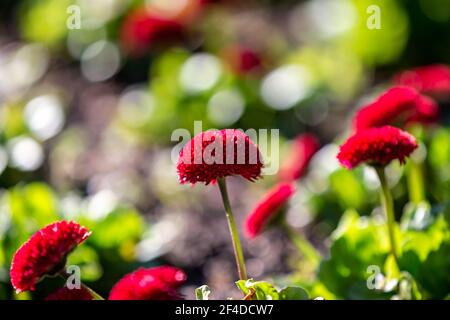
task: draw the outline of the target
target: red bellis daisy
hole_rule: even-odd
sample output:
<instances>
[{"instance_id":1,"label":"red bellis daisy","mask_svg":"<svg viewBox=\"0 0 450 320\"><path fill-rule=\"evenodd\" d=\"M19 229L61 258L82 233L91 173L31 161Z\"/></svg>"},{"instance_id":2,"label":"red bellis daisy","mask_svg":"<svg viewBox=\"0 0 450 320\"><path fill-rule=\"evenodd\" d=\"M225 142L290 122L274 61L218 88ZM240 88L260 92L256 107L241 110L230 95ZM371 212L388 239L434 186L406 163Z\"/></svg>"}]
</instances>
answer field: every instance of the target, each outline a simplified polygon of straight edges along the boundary
<instances>
[{"instance_id":1,"label":"red bellis daisy","mask_svg":"<svg viewBox=\"0 0 450 320\"><path fill-rule=\"evenodd\" d=\"M186 281L186 274L180 269L168 266L163 266L147 269L141 268L125 276L115 284L110 293L109 300L173 300L180 299L180 296L176 290Z\"/></svg>"},{"instance_id":2,"label":"red bellis daisy","mask_svg":"<svg viewBox=\"0 0 450 320\"><path fill-rule=\"evenodd\" d=\"M436 98L446 97L450 97L450 66L437 64L436 65L432 65L420 67L402 72L394 77L394 81L398 84L412 87L425 94L431 95Z\"/></svg>"},{"instance_id":3,"label":"red bellis daisy","mask_svg":"<svg viewBox=\"0 0 450 320\"><path fill-rule=\"evenodd\" d=\"M277 185L268 192L248 216L245 222L245 230L248 237L253 238L260 234L268 224L278 214L280 209L286 204L295 191L295 187L289 183L282 183Z\"/></svg>"},{"instance_id":4,"label":"red bellis daisy","mask_svg":"<svg viewBox=\"0 0 450 320\"><path fill-rule=\"evenodd\" d=\"M167 8L162 7L151 2L132 11L125 19L121 27L121 45L126 52L134 56L139 56L145 54L150 47L168 44L181 40L185 34L186 27L190 25L201 13L205 5L199 0L188 0L179 6L174 6Z\"/></svg>"},{"instance_id":5,"label":"red bellis daisy","mask_svg":"<svg viewBox=\"0 0 450 320\"><path fill-rule=\"evenodd\" d=\"M297 137L293 142L290 152L282 166L279 173L279 179L282 181L293 181L298 179L303 176L306 170L311 159L320 147L319 141L314 135L310 134L304 134Z\"/></svg>"},{"instance_id":6,"label":"red bellis daisy","mask_svg":"<svg viewBox=\"0 0 450 320\"><path fill-rule=\"evenodd\" d=\"M233 129L224 129L222 130L211 130L198 134L186 144L180 153L177 165L178 177L180 183L189 183L193 184L200 182L207 184L214 182L219 178L234 175L239 175L250 181L258 179L261 175L261 170L263 166L261 155L257 146L253 143L249 137L239 130Z\"/></svg>"},{"instance_id":7,"label":"red bellis daisy","mask_svg":"<svg viewBox=\"0 0 450 320\"><path fill-rule=\"evenodd\" d=\"M422 95L413 88L398 86L390 89L385 92L373 102L362 108L358 111L354 119L354 130L356 131L374 127L380 127L386 125L393 125L414 122L427 123L435 121L438 115L438 105L431 99Z\"/></svg>"},{"instance_id":8,"label":"red bellis daisy","mask_svg":"<svg viewBox=\"0 0 450 320\"><path fill-rule=\"evenodd\" d=\"M86 288L82 287L79 288L81 289L70 289L66 287L63 287L50 294L50 295L45 298L45 300L79 300L77 301L86 300L94 300L94 298L91 294Z\"/></svg>"},{"instance_id":9,"label":"red bellis daisy","mask_svg":"<svg viewBox=\"0 0 450 320\"><path fill-rule=\"evenodd\" d=\"M143 8L139 8L132 12L126 17L121 29L121 33L120 38L123 49L129 54L135 56L139 56L145 54L151 46L160 41L168 42L168 39L177 39L181 38L183 27L181 23L173 19L158 15L153 14L144 7Z\"/></svg>"},{"instance_id":10,"label":"red bellis daisy","mask_svg":"<svg viewBox=\"0 0 450 320\"><path fill-rule=\"evenodd\" d=\"M10 271L11 282L17 293L18 292L26 291L35 289L35 285L43 276L55 274L63 269L65 264L67 255L72 251L90 235L89 231L75 222L59 221L49 225L38 231L25 243L18 249L13 258Z\"/></svg>"},{"instance_id":11,"label":"red bellis daisy","mask_svg":"<svg viewBox=\"0 0 450 320\"><path fill-rule=\"evenodd\" d=\"M384 166L388 164L393 160L398 159L403 165L406 157L410 155L418 146L414 137L408 133L397 128L389 126L385 126L380 128L372 128L358 132L351 137L340 147L340 151L337 157L340 163L348 169L352 169L362 163L366 163L370 165L379 166Z\"/></svg>"}]
</instances>

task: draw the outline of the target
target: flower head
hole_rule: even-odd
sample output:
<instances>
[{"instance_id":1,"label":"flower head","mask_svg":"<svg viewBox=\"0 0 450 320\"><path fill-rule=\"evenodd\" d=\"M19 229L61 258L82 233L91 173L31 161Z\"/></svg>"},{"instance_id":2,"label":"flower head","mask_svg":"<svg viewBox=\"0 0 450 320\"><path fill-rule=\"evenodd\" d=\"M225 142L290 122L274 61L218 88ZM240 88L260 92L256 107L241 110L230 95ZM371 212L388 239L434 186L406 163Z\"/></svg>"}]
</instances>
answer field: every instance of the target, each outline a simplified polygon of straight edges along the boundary
<instances>
[{"instance_id":1,"label":"flower head","mask_svg":"<svg viewBox=\"0 0 450 320\"><path fill-rule=\"evenodd\" d=\"M131 55L138 56L146 53L150 47L161 44L171 43L175 40L182 40L186 29L201 13L205 4L200 0L186 0L176 3L167 5L160 2L153 1L139 7L126 16L120 30L120 36L121 44L124 50Z\"/></svg>"},{"instance_id":2,"label":"flower head","mask_svg":"<svg viewBox=\"0 0 450 320\"><path fill-rule=\"evenodd\" d=\"M230 65L233 71L238 74L245 74L249 73L258 69L262 66L262 61L261 56L251 49L241 46L237 45L235 46L231 46L224 49L223 54L224 58Z\"/></svg>"},{"instance_id":3,"label":"flower head","mask_svg":"<svg viewBox=\"0 0 450 320\"><path fill-rule=\"evenodd\" d=\"M162 267L148 268L149 269L141 268L125 276L115 284L110 293L109 300L169 300L180 299L180 296L177 291L178 287L182 285L186 279L186 274L180 269L168 266L160 266Z\"/></svg>"},{"instance_id":4,"label":"flower head","mask_svg":"<svg viewBox=\"0 0 450 320\"><path fill-rule=\"evenodd\" d=\"M177 165L178 176L180 183L193 183L202 182L208 184L220 178L232 175L239 175L251 181L258 179L261 174L261 170L263 166L260 152L257 146L241 131L234 129L224 129L222 130L211 130L198 134L186 144L180 153Z\"/></svg>"},{"instance_id":5,"label":"flower head","mask_svg":"<svg viewBox=\"0 0 450 320\"><path fill-rule=\"evenodd\" d=\"M129 14L125 19L121 27L120 41L124 50L131 55L138 56L146 53L149 48L156 43L162 41L166 42L170 39L178 39L182 33L182 25L177 21L171 18L153 14L147 8L143 7L137 9Z\"/></svg>"},{"instance_id":6,"label":"flower head","mask_svg":"<svg viewBox=\"0 0 450 320\"><path fill-rule=\"evenodd\" d=\"M425 94L430 95L436 98L445 97L450 97L450 66L437 64L435 65L424 66L402 72L398 74L394 77L394 81L398 84L412 87Z\"/></svg>"},{"instance_id":7,"label":"flower head","mask_svg":"<svg viewBox=\"0 0 450 320\"><path fill-rule=\"evenodd\" d=\"M357 113L354 119L354 127L355 131L362 130L369 128L413 122L418 122L425 123L434 121L437 117L438 113L438 107L432 99L421 95L415 89L402 86L397 86L386 91L373 102L360 109Z\"/></svg>"},{"instance_id":8,"label":"flower head","mask_svg":"<svg viewBox=\"0 0 450 320\"><path fill-rule=\"evenodd\" d=\"M85 300L94 300L94 298L91 294L85 287L80 287L79 289L73 288L75 289L69 289L69 288L65 286L65 287L59 289L49 295L44 299L47 300L80 300L78 301Z\"/></svg>"},{"instance_id":9,"label":"flower head","mask_svg":"<svg viewBox=\"0 0 450 320\"><path fill-rule=\"evenodd\" d=\"M248 216L245 223L245 230L248 237L253 238L260 234L270 221L273 220L280 210L288 201L295 191L295 189L293 185L289 183L281 183L272 188L262 199Z\"/></svg>"},{"instance_id":10,"label":"flower head","mask_svg":"<svg viewBox=\"0 0 450 320\"><path fill-rule=\"evenodd\" d=\"M340 151L337 157L340 163L346 168L351 169L362 163L379 166L384 166L388 164L393 160L398 159L403 165L406 157L410 155L418 146L414 137L408 133L397 128L389 126L385 126L380 128L372 128L358 132L351 137L340 147Z\"/></svg>"},{"instance_id":11,"label":"flower head","mask_svg":"<svg viewBox=\"0 0 450 320\"><path fill-rule=\"evenodd\" d=\"M282 166L280 170L279 175L280 180L285 181L291 181L296 180L303 176L306 170L311 159L318 150L320 146L319 142L315 136L311 134L304 134L297 137L294 141L290 152Z\"/></svg>"},{"instance_id":12,"label":"flower head","mask_svg":"<svg viewBox=\"0 0 450 320\"><path fill-rule=\"evenodd\" d=\"M91 233L86 229L75 222L59 221L49 225L38 231L26 242L18 249L13 258L10 271L11 283L17 292L34 290L36 284L43 276L57 273L64 267L67 255L88 237Z\"/></svg>"}]
</instances>

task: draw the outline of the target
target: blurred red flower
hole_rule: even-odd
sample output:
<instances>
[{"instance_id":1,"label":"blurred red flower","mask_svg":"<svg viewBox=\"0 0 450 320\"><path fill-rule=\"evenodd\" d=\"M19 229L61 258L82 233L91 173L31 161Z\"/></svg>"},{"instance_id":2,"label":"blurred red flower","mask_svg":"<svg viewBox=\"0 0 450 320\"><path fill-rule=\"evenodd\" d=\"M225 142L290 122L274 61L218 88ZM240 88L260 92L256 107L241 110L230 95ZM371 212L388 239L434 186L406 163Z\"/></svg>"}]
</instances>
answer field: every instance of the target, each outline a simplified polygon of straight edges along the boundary
<instances>
[{"instance_id":1,"label":"blurred red flower","mask_svg":"<svg viewBox=\"0 0 450 320\"><path fill-rule=\"evenodd\" d=\"M236 129L225 129L221 130L210 130L198 134L186 144L180 153L177 165L178 177L180 184L189 183L194 184L198 182L204 182L206 185L217 180L219 178L234 175L239 175L251 181L258 179L261 175L261 170L263 166L262 159L259 149L251 140L248 136L241 131Z\"/></svg>"},{"instance_id":2,"label":"blurred red flower","mask_svg":"<svg viewBox=\"0 0 450 320\"><path fill-rule=\"evenodd\" d=\"M79 289L70 289L66 287L64 287L57 290L46 297L45 300L94 300L93 296L92 296L88 290L83 287Z\"/></svg>"},{"instance_id":3,"label":"blurred red flower","mask_svg":"<svg viewBox=\"0 0 450 320\"><path fill-rule=\"evenodd\" d=\"M424 66L412 69L399 73L394 77L394 81L398 84L412 87L425 94L430 95L436 98L441 98L450 97L450 66L439 64Z\"/></svg>"},{"instance_id":4,"label":"blurred red flower","mask_svg":"<svg viewBox=\"0 0 450 320\"><path fill-rule=\"evenodd\" d=\"M150 2L130 12L125 18L120 31L120 42L125 52L134 56L138 56L146 53L150 47L168 44L183 38L185 29L199 16L206 4L199 0L188 0L184 2L169 3L163 6L162 2Z\"/></svg>"},{"instance_id":5,"label":"blurred red flower","mask_svg":"<svg viewBox=\"0 0 450 320\"><path fill-rule=\"evenodd\" d=\"M109 300L172 300L181 298L177 291L177 290L186 280L186 274L180 269L168 266L159 266L161 267L147 268L149 269L141 268L125 276L115 284L110 293Z\"/></svg>"},{"instance_id":6,"label":"blurred red flower","mask_svg":"<svg viewBox=\"0 0 450 320\"><path fill-rule=\"evenodd\" d=\"M388 164L393 160L398 159L403 165L406 157L410 155L418 146L415 138L408 133L397 128L389 126L385 126L380 128L373 128L360 131L352 136L340 147L340 151L337 157L340 163L346 168L351 169L362 163L366 163L370 165L380 166L384 166Z\"/></svg>"},{"instance_id":7,"label":"blurred red flower","mask_svg":"<svg viewBox=\"0 0 450 320\"><path fill-rule=\"evenodd\" d=\"M55 274L63 269L65 265L67 256L72 250L89 237L90 233L87 229L75 222L59 221L49 225L38 231L25 243L18 249L13 258L10 271L11 282L17 293L18 292L26 291L35 289L35 285L43 276Z\"/></svg>"},{"instance_id":8,"label":"blurred red flower","mask_svg":"<svg viewBox=\"0 0 450 320\"><path fill-rule=\"evenodd\" d=\"M266 194L247 217L245 224L245 228L246 234L249 238L253 238L260 234L268 224L278 214L280 209L286 204L295 191L295 187L289 183L282 183L277 185L269 191Z\"/></svg>"},{"instance_id":9,"label":"blurred red flower","mask_svg":"<svg viewBox=\"0 0 450 320\"><path fill-rule=\"evenodd\" d=\"M320 144L318 140L314 135L310 134L303 134L296 137L293 143L290 151L280 170L279 175L279 179L283 181L293 181L298 179L303 176L306 170L311 159L314 155L320 148Z\"/></svg>"},{"instance_id":10,"label":"blurred red flower","mask_svg":"<svg viewBox=\"0 0 450 320\"><path fill-rule=\"evenodd\" d=\"M182 24L176 20L159 15L160 16L152 14L145 6L137 9L129 14L125 19L121 27L120 42L125 52L134 56L138 56L146 53L151 46L160 40L166 42L169 40L176 38L176 39L180 38L183 30Z\"/></svg>"},{"instance_id":11,"label":"blurred red flower","mask_svg":"<svg viewBox=\"0 0 450 320\"><path fill-rule=\"evenodd\" d=\"M354 119L354 131L375 127L380 127L386 125L393 125L413 122L428 123L436 120L438 115L438 107L432 99L422 95L413 88L402 86L397 86L387 90L373 102L360 109L357 113Z\"/></svg>"},{"instance_id":12,"label":"blurred red flower","mask_svg":"<svg viewBox=\"0 0 450 320\"><path fill-rule=\"evenodd\" d=\"M261 56L254 51L252 49L237 45L233 45L224 49L222 55L229 64L232 70L237 74L245 74L249 73L258 69L262 66L262 61Z\"/></svg>"}]
</instances>

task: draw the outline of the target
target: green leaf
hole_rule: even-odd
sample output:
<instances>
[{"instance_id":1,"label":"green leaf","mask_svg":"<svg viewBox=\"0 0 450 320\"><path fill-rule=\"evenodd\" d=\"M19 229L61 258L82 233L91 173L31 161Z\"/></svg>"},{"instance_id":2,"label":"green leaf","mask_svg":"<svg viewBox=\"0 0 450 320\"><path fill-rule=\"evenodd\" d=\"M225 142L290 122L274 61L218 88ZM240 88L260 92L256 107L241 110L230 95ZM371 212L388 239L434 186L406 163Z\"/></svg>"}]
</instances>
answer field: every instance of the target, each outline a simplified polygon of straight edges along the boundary
<instances>
[{"instance_id":1,"label":"green leaf","mask_svg":"<svg viewBox=\"0 0 450 320\"><path fill-rule=\"evenodd\" d=\"M429 226L433 221L431 213L431 209L430 205L426 202L422 202L418 204L409 203L405 208L401 220L400 225L403 230L422 230Z\"/></svg>"},{"instance_id":2,"label":"green leaf","mask_svg":"<svg viewBox=\"0 0 450 320\"><path fill-rule=\"evenodd\" d=\"M429 296L434 299L440 299L445 297L450 291L450 232L443 214L439 214L433 223L426 230L420 231L409 231L404 234L403 239L403 253L399 260L400 267L411 274L420 286L421 288L425 289Z\"/></svg>"},{"instance_id":3,"label":"green leaf","mask_svg":"<svg viewBox=\"0 0 450 320\"><path fill-rule=\"evenodd\" d=\"M288 286L280 291L279 293L280 297L280 300L308 300L309 296L305 289L302 288L297 286Z\"/></svg>"},{"instance_id":4,"label":"green leaf","mask_svg":"<svg viewBox=\"0 0 450 320\"><path fill-rule=\"evenodd\" d=\"M362 207L367 197L367 193L361 180L357 177L355 173L351 171L343 169L339 169L332 173L330 177L330 186L337 198L342 208L353 208L358 209Z\"/></svg>"},{"instance_id":5,"label":"green leaf","mask_svg":"<svg viewBox=\"0 0 450 320\"><path fill-rule=\"evenodd\" d=\"M246 295L250 292L251 289L254 290L256 300L279 300L279 294L277 290L273 285L268 282L263 281L259 281L255 282L252 278L247 280L240 280L236 282L237 287Z\"/></svg>"},{"instance_id":6,"label":"green leaf","mask_svg":"<svg viewBox=\"0 0 450 320\"><path fill-rule=\"evenodd\" d=\"M5 248L7 260L10 260L15 250L27 240L31 234L48 224L60 219L56 197L50 187L43 183L32 183L25 185L17 186L7 191L2 201L5 208L9 213L11 218L11 226L8 232L9 240L11 244Z\"/></svg>"},{"instance_id":7,"label":"green leaf","mask_svg":"<svg viewBox=\"0 0 450 320\"><path fill-rule=\"evenodd\" d=\"M195 292L196 300L209 300L209 296L211 292L210 288L207 285L203 285L195 289Z\"/></svg>"},{"instance_id":8,"label":"green leaf","mask_svg":"<svg viewBox=\"0 0 450 320\"><path fill-rule=\"evenodd\" d=\"M81 273L81 280L91 282L98 280L102 274L102 270L97 253L94 249L85 244L80 246L68 256L67 265L76 265L80 267Z\"/></svg>"},{"instance_id":9,"label":"green leaf","mask_svg":"<svg viewBox=\"0 0 450 320\"><path fill-rule=\"evenodd\" d=\"M380 271L383 267L388 254L389 248L386 225L372 218L366 217L360 217L356 211L352 210L348 210L342 217L338 227L332 235L332 242L330 250L330 257L321 264L318 276L320 281L325 285L328 290L339 298L346 299L358 299L383 298L382 293L369 289L367 282L370 275L367 271L369 267L377 267Z\"/></svg>"},{"instance_id":10,"label":"green leaf","mask_svg":"<svg viewBox=\"0 0 450 320\"><path fill-rule=\"evenodd\" d=\"M253 290L254 294L254 298L257 300L307 300L309 296L305 289L298 286L289 286L284 288L278 291L271 283L263 281L257 281L255 282L252 278L247 280L240 280L236 282L237 287L246 295L250 293L250 290Z\"/></svg>"},{"instance_id":11,"label":"green leaf","mask_svg":"<svg viewBox=\"0 0 450 320\"><path fill-rule=\"evenodd\" d=\"M127 245L127 244L134 243L140 240L145 230L146 223L141 215L133 209L116 209L116 210L107 215L103 220L97 221L82 221L92 232L89 242L93 243L97 246L104 248L115 248Z\"/></svg>"}]
</instances>

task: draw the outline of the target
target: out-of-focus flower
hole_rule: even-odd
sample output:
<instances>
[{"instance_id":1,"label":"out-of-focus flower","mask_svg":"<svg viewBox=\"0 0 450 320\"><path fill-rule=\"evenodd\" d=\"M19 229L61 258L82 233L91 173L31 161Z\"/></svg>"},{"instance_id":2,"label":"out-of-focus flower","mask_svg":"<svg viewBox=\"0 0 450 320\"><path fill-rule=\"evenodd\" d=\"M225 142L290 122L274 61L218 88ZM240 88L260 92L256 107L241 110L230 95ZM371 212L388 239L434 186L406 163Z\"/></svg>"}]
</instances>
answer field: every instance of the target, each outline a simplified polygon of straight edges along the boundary
<instances>
[{"instance_id":1,"label":"out-of-focus flower","mask_svg":"<svg viewBox=\"0 0 450 320\"><path fill-rule=\"evenodd\" d=\"M186 281L186 274L180 269L168 266L159 267L144 269L146 268L141 268L125 276L115 284L110 293L109 300L168 300L179 299L181 298L177 291L177 289Z\"/></svg>"},{"instance_id":2,"label":"out-of-focus flower","mask_svg":"<svg viewBox=\"0 0 450 320\"><path fill-rule=\"evenodd\" d=\"M163 41L166 43L172 40L181 38L183 27L179 21L167 17L154 15L145 8L139 8L129 14L125 19L121 27L120 41L123 48L127 53L134 56L138 56L146 53L149 48L156 43Z\"/></svg>"},{"instance_id":3,"label":"out-of-focus flower","mask_svg":"<svg viewBox=\"0 0 450 320\"><path fill-rule=\"evenodd\" d=\"M386 91L373 102L364 107L358 111L354 119L354 127L355 131L362 130L374 127L381 127L387 125L394 125L398 124L402 125L405 123L414 122L427 123L436 120L438 113L438 107L435 102L431 99L422 95L415 89L403 86L396 86Z\"/></svg>"},{"instance_id":4,"label":"out-of-focus flower","mask_svg":"<svg viewBox=\"0 0 450 320\"><path fill-rule=\"evenodd\" d=\"M430 95L436 98L443 98L450 97L450 66L446 65L437 64L435 65L424 66L404 71L398 74L394 77L394 81L398 84L412 87L425 94Z\"/></svg>"},{"instance_id":5,"label":"out-of-focus flower","mask_svg":"<svg viewBox=\"0 0 450 320\"><path fill-rule=\"evenodd\" d=\"M249 73L258 69L262 66L262 61L261 56L254 51L249 48L244 47L236 45L237 46L231 46L224 49L222 55L229 64L232 70L237 74L245 74Z\"/></svg>"},{"instance_id":6,"label":"out-of-focus flower","mask_svg":"<svg viewBox=\"0 0 450 320\"><path fill-rule=\"evenodd\" d=\"M311 159L318 150L320 148L320 144L318 140L314 135L310 134L304 134L295 138L292 145L291 149L282 166L279 173L279 179L283 181L291 181L296 180L303 176L306 170Z\"/></svg>"},{"instance_id":7,"label":"out-of-focus flower","mask_svg":"<svg viewBox=\"0 0 450 320\"><path fill-rule=\"evenodd\" d=\"M65 286L65 287L59 289L49 295L44 299L47 300L80 300L78 301L85 300L94 300L94 298L91 294L86 288L82 287L78 289L74 288L75 289L69 289L69 288Z\"/></svg>"},{"instance_id":8,"label":"out-of-focus flower","mask_svg":"<svg viewBox=\"0 0 450 320\"><path fill-rule=\"evenodd\" d=\"M35 289L35 285L43 276L56 274L64 268L67 255L88 237L91 233L86 229L75 222L59 221L49 225L38 231L25 243L21 246L15 254L11 266L10 273L11 283L17 292L27 291Z\"/></svg>"},{"instance_id":9,"label":"out-of-focus flower","mask_svg":"<svg viewBox=\"0 0 450 320\"><path fill-rule=\"evenodd\" d=\"M205 4L200 0L172 1L159 0L150 2L136 9L126 16L121 28L121 33L120 37L122 46L127 53L136 56L138 56L146 53L150 47L161 44L166 44L182 38L185 30L201 13Z\"/></svg>"},{"instance_id":10,"label":"out-of-focus flower","mask_svg":"<svg viewBox=\"0 0 450 320\"><path fill-rule=\"evenodd\" d=\"M253 238L260 234L270 221L273 220L279 211L288 201L295 191L295 187L289 183L282 183L277 185L267 193L248 216L245 223L245 230L248 237Z\"/></svg>"},{"instance_id":11,"label":"out-of-focus flower","mask_svg":"<svg viewBox=\"0 0 450 320\"><path fill-rule=\"evenodd\" d=\"M405 158L409 156L418 146L415 138L408 133L397 128L389 126L385 126L380 128L375 128L359 131L348 139L344 144L340 146L340 151L337 156L340 163L348 169L352 169L362 163L366 163L370 165L379 166L384 166L388 164L393 160L398 159L402 165L405 161Z\"/></svg>"},{"instance_id":12,"label":"out-of-focus flower","mask_svg":"<svg viewBox=\"0 0 450 320\"><path fill-rule=\"evenodd\" d=\"M222 130L211 130L198 134L186 144L180 153L177 165L178 178L180 183L189 183L194 184L198 182L204 182L206 185L220 178L233 175L239 175L251 181L258 179L261 175L261 170L263 166L262 159L259 149L251 140L248 136L241 131L236 129L224 129Z\"/></svg>"},{"instance_id":13,"label":"out-of-focus flower","mask_svg":"<svg viewBox=\"0 0 450 320\"><path fill-rule=\"evenodd\" d=\"M146 9L153 14L156 15L172 19L179 22L180 24L187 25L193 22L198 18L202 11L204 7L207 3L202 0L184 0L178 1L156 0L146 1Z\"/></svg>"}]
</instances>

